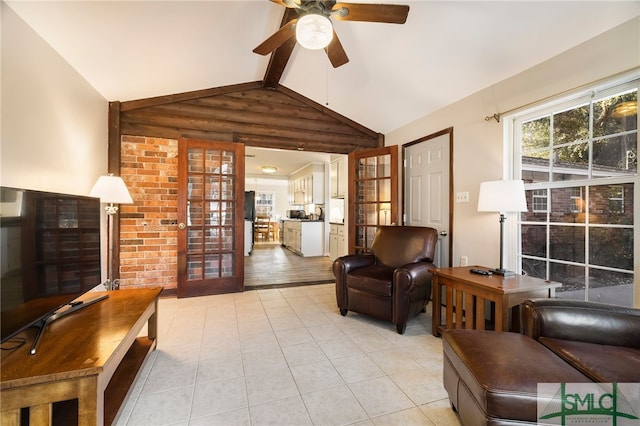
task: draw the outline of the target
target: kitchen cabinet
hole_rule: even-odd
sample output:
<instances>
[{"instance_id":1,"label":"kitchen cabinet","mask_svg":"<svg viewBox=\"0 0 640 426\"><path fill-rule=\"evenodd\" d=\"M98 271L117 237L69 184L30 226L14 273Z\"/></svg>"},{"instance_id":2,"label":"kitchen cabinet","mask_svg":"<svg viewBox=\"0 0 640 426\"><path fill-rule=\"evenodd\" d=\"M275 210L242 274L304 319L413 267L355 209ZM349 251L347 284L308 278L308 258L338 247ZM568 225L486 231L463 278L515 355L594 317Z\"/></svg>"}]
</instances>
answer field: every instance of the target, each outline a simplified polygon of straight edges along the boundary
<instances>
[{"instance_id":1,"label":"kitchen cabinet","mask_svg":"<svg viewBox=\"0 0 640 426\"><path fill-rule=\"evenodd\" d=\"M334 260L347 254L347 250L345 230L345 226L341 224L334 224L330 224L329 239L329 251L330 259Z\"/></svg>"},{"instance_id":2,"label":"kitchen cabinet","mask_svg":"<svg viewBox=\"0 0 640 426\"><path fill-rule=\"evenodd\" d=\"M283 227L283 242L284 246L296 252L300 252L301 246L301 240L300 236L301 232L301 221L284 221Z\"/></svg>"},{"instance_id":3,"label":"kitchen cabinet","mask_svg":"<svg viewBox=\"0 0 640 426\"><path fill-rule=\"evenodd\" d=\"M348 172L348 161L347 156L338 160L333 161L330 166L330 196L333 198L344 198L347 192Z\"/></svg>"},{"instance_id":4,"label":"kitchen cabinet","mask_svg":"<svg viewBox=\"0 0 640 426\"><path fill-rule=\"evenodd\" d=\"M298 205L315 204L324 204L324 193L325 187L324 178L325 180L324 166L320 164L312 164L302 169L298 172L290 176L289 181L289 198L290 204Z\"/></svg>"},{"instance_id":5,"label":"kitchen cabinet","mask_svg":"<svg viewBox=\"0 0 640 426\"><path fill-rule=\"evenodd\" d=\"M298 254L304 257L317 256L324 256L323 241L323 228L324 222L316 221L307 221L285 220L283 226L283 243L285 247Z\"/></svg>"}]
</instances>

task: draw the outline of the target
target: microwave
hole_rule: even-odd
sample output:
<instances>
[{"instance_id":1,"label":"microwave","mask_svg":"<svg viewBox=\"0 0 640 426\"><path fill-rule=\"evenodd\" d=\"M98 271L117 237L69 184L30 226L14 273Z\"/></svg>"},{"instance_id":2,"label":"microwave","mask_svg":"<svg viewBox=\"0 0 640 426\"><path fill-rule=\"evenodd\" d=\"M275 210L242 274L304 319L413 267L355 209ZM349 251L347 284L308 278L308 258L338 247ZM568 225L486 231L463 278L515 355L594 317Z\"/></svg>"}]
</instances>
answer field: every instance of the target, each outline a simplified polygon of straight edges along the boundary
<instances>
[{"instance_id":1,"label":"microwave","mask_svg":"<svg viewBox=\"0 0 640 426\"><path fill-rule=\"evenodd\" d=\"M306 218L306 214L304 210L287 210L286 215L287 213L287 218L292 219L302 219Z\"/></svg>"}]
</instances>

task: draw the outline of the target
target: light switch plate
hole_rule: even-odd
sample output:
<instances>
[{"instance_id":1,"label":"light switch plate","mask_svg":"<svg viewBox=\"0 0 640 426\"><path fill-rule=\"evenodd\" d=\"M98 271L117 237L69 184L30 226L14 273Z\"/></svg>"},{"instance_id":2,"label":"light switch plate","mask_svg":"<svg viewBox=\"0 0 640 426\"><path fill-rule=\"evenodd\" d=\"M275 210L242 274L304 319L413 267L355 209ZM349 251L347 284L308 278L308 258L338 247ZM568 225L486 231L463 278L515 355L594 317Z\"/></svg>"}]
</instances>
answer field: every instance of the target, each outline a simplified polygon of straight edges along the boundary
<instances>
[{"instance_id":1,"label":"light switch plate","mask_svg":"<svg viewBox=\"0 0 640 426\"><path fill-rule=\"evenodd\" d=\"M469 192L457 192L456 195L456 202L459 203L468 203L469 201Z\"/></svg>"}]
</instances>

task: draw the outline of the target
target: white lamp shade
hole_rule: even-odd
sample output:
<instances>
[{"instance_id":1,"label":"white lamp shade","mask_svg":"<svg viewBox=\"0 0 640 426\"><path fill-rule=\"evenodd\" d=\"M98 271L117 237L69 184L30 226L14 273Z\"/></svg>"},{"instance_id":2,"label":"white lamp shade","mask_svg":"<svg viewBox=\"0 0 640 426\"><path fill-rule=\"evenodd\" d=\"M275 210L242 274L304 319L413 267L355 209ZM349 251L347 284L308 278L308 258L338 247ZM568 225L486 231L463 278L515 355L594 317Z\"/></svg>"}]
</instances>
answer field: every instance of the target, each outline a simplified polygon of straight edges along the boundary
<instances>
[{"instance_id":1,"label":"white lamp shade","mask_svg":"<svg viewBox=\"0 0 640 426\"><path fill-rule=\"evenodd\" d=\"M95 197L99 197L102 203L127 204L132 204L133 202L132 198L124 182L121 177L110 175L105 176L100 176L88 195Z\"/></svg>"},{"instance_id":2,"label":"white lamp shade","mask_svg":"<svg viewBox=\"0 0 640 426\"><path fill-rule=\"evenodd\" d=\"M500 180L498 181L492 181L482 182L480 186L478 205L478 211L485 212L523 212L527 211L527 205L523 180Z\"/></svg>"},{"instance_id":3,"label":"white lamp shade","mask_svg":"<svg viewBox=\"0 0 640 426\"><path fill-rule=\"evenodd\" d=\"M298 19L296 26L296 38L299 44L303 47L312 50L324 49L331 41L333 37L333 28L330 19L322 15L316 14L307 14Z\"/></svg>"}]
</instances>

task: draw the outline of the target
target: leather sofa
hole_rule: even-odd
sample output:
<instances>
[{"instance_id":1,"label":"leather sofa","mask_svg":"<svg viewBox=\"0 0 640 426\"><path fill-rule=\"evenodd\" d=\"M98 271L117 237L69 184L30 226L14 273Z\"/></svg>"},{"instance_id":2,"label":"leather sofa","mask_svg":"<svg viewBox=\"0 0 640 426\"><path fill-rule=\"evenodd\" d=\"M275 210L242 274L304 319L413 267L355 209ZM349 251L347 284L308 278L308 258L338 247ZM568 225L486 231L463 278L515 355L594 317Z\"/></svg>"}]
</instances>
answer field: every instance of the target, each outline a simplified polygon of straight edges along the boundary
<instances>
[{"instance_id":1,"label":"leather sofa","mask_svg":"<svg viewBox=\"0 0 640 426\"><path fill-rule=\"evenodd\" d=\"M527 301L520 306L524 333L503 333L491 331L445 329L443 333L443 382L452 406L458 413L464 425L512 425L537 424L538 399L551 400L553 395L538 394L538 383L599 383L640 383L640 309L635 309L597 303L562 299L536 299Z\"/></svg>"},{"instance_id":2,"label":"leather sofa","mask_svg":"<svg viewBox=\"0 0 640 426\"><path fill-rule=\"evenodd\" d=\"M400 226L381 226L376 230L369 253L347 255L336 259L333 264L333 272L336 279L336 295L338 307L343 316L352 311L371 316L394 323L399 334L404 334L408 320L423 312L431 296L432 269L438 235L436 229L428 227Z\"/></svg>"}]
</instances>

